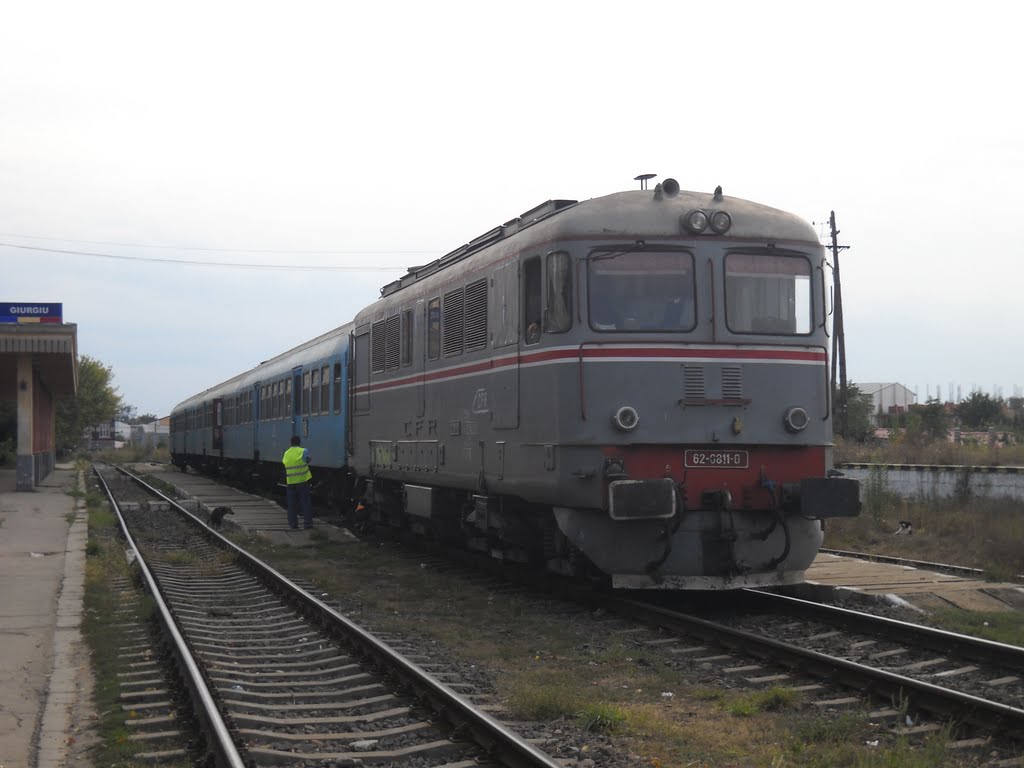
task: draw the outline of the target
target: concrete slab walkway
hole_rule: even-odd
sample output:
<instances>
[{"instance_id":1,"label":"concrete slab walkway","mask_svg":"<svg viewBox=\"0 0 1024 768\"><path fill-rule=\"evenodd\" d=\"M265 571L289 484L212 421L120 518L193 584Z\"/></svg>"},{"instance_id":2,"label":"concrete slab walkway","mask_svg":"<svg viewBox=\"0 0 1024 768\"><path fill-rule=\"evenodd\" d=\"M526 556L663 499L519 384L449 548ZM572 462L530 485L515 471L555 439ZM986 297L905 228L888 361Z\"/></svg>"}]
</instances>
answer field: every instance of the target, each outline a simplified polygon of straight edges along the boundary
<instances>
[{"instance_id":1,"label":"concrete slab walkway","mask_svg":"<svg viewBox=\"0 0 1024 768\"><path fill-rule=\"evenodd\" d=\"M89 726L87 712L91 712L91 673L88 654L80 631L85 580L85 552L87 521L84 503L67 494L76 484L75 468L61 465L31 492L17 492L15 470L0 470L0 707L0 768L46 768L83 763L81 733Z\"/></svg>"}]
</instances>

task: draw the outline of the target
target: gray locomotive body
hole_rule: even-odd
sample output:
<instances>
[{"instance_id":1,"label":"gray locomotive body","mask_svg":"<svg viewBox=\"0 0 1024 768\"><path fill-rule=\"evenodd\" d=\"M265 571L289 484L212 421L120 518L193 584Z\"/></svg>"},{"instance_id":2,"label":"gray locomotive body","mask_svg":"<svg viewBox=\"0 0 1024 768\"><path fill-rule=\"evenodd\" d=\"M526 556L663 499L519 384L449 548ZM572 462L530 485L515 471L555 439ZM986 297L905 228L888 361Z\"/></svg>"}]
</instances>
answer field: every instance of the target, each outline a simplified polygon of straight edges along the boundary
<instances>
[{"instance_id":1,"label":"gray locomotive body","mask_svg":"<svg viewBox=\"0 0 1024 768\"><path fill-rule=\"evenodd\" d=\"M380 300L356 315L350 347L349 470L358 480L361 513L388 525L409 527L555 572L608 575L616 587L710 589L799 582L822 542L823 518L858 514L857 483L830 476L832 435L827 360L827 263L812 228L796 216L736 198L682 191L669 179L653 191L624 192L583 202L550 201L384 288Z\"/></svg>"}]
</instances>

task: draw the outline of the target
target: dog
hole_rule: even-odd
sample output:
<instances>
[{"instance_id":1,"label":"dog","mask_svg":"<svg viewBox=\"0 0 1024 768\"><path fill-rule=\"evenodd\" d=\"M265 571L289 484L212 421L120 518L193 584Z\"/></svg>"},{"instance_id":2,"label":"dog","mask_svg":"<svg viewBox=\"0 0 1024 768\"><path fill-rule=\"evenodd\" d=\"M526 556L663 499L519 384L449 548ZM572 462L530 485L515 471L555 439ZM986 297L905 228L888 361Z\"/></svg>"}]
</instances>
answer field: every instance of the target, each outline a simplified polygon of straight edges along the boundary
<instances>
[{"instance_id":1,"label":"dog","mask_svg":"<svg viewBox=\"0 0 1024 768\"><path fill-rule=\"evenodd\" d=\"M903 520L899 522L900 528L896 531L894 535L913 535L914 532L912 522Z\"/></svg>"},{"instance_id":2,"label":"dog","mask_svg":"<svg viewBox=\"0 0 1024 768\"><path fill-rule=\"evenodd\" d=\"M232 508L221 506L213 509L210 514L209 521L210 526L215 529L221 529L225 515L234 515Z\"/></svg>"}]
</instances>

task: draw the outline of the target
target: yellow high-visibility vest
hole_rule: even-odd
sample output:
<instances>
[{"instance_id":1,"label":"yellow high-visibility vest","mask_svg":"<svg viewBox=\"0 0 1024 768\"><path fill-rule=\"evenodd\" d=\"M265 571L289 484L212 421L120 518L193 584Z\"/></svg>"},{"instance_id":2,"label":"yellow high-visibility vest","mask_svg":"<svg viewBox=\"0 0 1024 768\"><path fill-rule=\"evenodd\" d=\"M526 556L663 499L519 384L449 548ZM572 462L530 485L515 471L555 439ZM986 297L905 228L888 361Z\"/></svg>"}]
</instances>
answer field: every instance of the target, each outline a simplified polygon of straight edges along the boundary
<instances>
[{"instance_id":1,"label":"yellow high-visibility vest","mask_svg":"<svg viewBox=\"0 0 1024 768\"><path fill-rule=\"evenodd\" d=\"M304 455L305 449L300 446L293 446L285 451L282 461L285 467L287 485L296 484L309 481L312 476L308 466L304 460Z\"/></svg>"}]
</instances>

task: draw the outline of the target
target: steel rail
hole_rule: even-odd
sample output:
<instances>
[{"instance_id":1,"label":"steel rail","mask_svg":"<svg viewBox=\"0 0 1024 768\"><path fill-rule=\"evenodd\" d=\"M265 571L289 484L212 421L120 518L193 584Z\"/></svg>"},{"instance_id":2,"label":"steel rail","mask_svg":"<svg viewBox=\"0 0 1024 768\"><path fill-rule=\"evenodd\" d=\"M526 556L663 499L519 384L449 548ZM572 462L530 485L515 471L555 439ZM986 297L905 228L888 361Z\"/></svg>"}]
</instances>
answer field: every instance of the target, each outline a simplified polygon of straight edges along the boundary
<instances>
[{"instance_id":1,"label":"steel rail","mask_svg":"<svg viewBox=\"0 0 1024 768\"><path fill-rule=\"evenodd\" d=\"M790 596L756 590L744 590L744 597L756 603L775 604L775 610L781 602L781 610L845 627L852 630L877 634L889 639L944 653L952 652L969 659L1024 672L1024 647L994 641L852 610L837 606L818 603Z\"/></svg>"},{"instance_id":2,"label":"steel rail","mask_svg":"<svg viewBox=\"0 0 1024 768\"><path fill-rule=\"evenodd\" d=\"M247 764L243 759L236 745L199 668L163 596L161 588L145 561L132 536L115 498L101 473L94 466L94 472L108 498L129 546L134 553L148 589L156 605L159 619L171 641L171 647L186 684L198 703L200 710L197 714L205 732L211 739L213 756L219 768L246 768Z\"/></svg>"},{"instance_id":3,"label":"steel rail","mask_svg":"<svg viewBox=\"0 0 1024 768\"><path fill-rule=\"evenodd\" d=\"M670 630L693 636L751 655L788 666L800 672L863 690L868 694L896 701L906 697L915 709L952 716L987 731L999 728L1001 735L1017 740L1024 740L1024 710L822 653L629 598L610 597L607 602L608 606L627 615L641 618Z\"/></svg>"},{"instance_id":4,"label":"steel rail","mask_svg":"<svg viewBox=\"0 0 1024 768\"><path fill-rule=\"evenodd\" d=\"M271 566L252 555L224 536L206 526L205 522L157 489L121 467L116 469L139 485L158 496L214 537L268 584L294 598L325 628L332 628L352 643L367 657L372 659L382 672L389 673L441 717L447 720L457 733L469 733L473 741L482 747L489 758L509 768L563 768L562 763L532 745L412 662L402 656L371 634L304 590Z\"/></svg>"}]
</instances>

